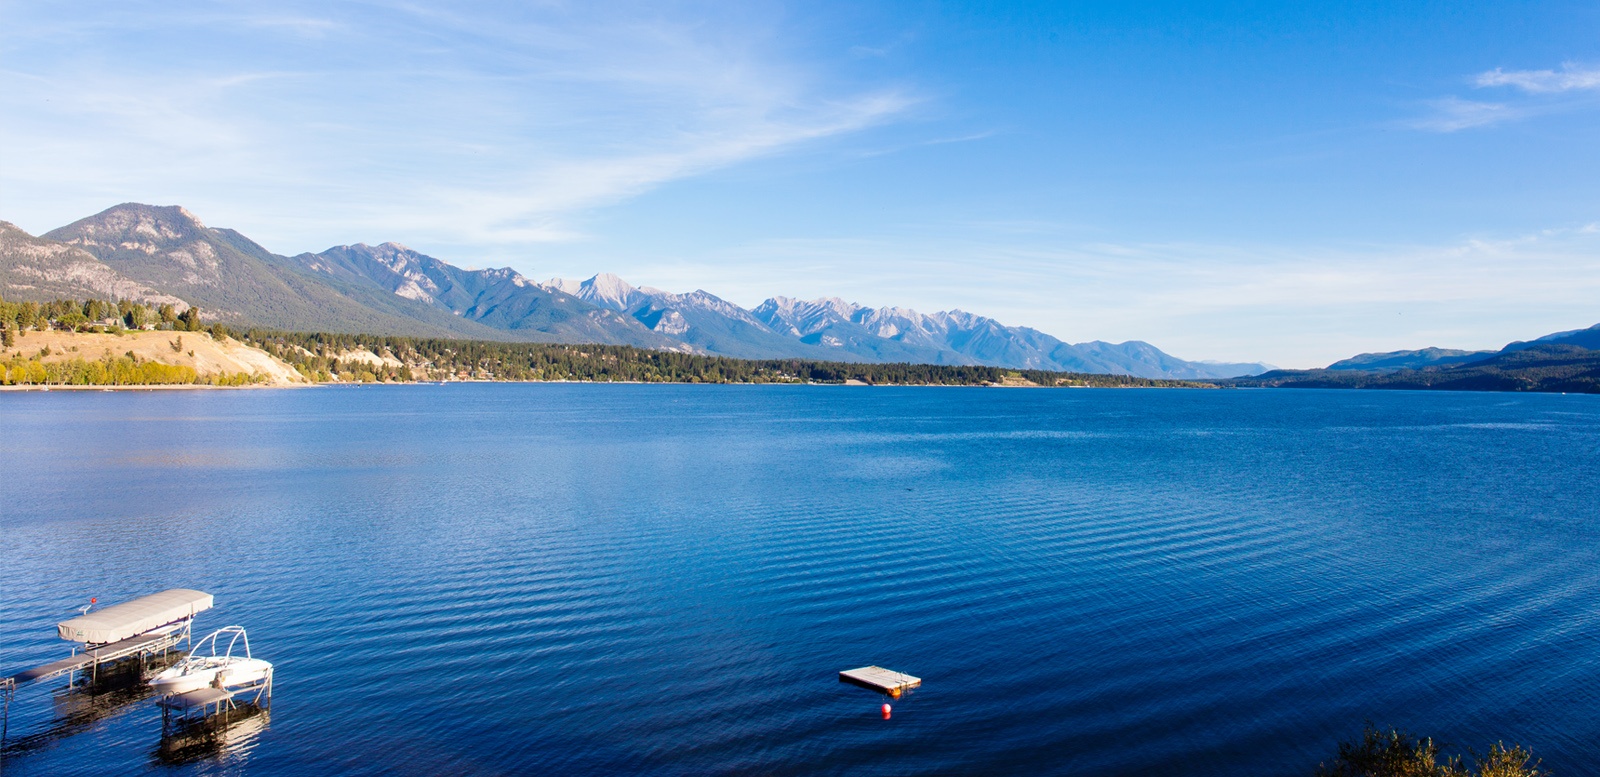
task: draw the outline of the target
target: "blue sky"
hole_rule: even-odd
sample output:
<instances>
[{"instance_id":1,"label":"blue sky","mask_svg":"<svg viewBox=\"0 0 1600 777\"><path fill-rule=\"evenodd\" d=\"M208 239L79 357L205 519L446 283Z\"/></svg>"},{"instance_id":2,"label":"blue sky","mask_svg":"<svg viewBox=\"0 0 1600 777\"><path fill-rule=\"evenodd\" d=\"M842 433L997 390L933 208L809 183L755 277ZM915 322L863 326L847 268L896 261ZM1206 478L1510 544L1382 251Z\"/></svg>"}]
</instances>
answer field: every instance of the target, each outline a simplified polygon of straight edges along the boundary
<instances>
[{"instance_id":1,"label":"blue sky","mask_svg":"<svg viewBox=\"0 0 1600 777\"><path fill-rule=\"evenodd\" d=\"M390 239L464 266L511 266L535 278L615 272L635 283L682 291L701 287L748 307L773 294L978 312L1071 341L1144 339L1182 357L1314 366L1361 351L1431 346L1482 348L1600 320L1600 6L1590 3L883 3L65 3L8 1L0 15L0 216L37 234L123 201L185 205L212 225L234 227L281 254Z\"/></svg>"}]
</instances>

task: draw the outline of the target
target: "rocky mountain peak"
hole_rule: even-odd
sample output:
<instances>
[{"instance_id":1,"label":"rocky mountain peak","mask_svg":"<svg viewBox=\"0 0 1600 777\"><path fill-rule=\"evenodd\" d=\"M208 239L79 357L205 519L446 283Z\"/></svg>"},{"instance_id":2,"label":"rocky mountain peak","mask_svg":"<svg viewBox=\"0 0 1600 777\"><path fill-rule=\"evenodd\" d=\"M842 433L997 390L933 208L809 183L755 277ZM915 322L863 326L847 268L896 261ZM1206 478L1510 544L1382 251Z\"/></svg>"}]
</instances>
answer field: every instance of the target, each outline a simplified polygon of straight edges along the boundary
<instances>
[{"instance_id":1,"label":"rocky mountain peak","mask_svg":"<svg viewBox=\"0 0 1600 777\"><path fill-rule=\"evenodd\" d=\"M615 274L609 273L599 273L580 284L585 293L581 297L593 302L613 307L625 307L635 288Z\"/></svg>"},{"instance_id":2,"label":"rocky mountain peak","mask_svg":"<svg viewBox=\"0 0 1600 777\"><path fill-rule=\"evenodd\" d=\"M290 328L316 328L328 331L421 331L495 338L634 344L645 347L715 353L742 358L816 358L939 364L972 364L1170 377L1219 377L1241 374L1254 365L1205 365L1176 359L1142 342L1069 344L1041 332L958 310L926 314L904 307L866 307L835 297L804 299L776 296L749 311L703 290L680 294L635 287L613 273L600 273L580 282L558 278L536 285L511 269L470 269L424 255L396 242L339 246L317 254L279 257L233 230L208 228L184 208L125 203L45 236L79 245L9 239L13 230L0 227L0 241L16 244L7 256L0 256L0 279L11 289L35 293L34 288L110 288L119 277L142 286L136 293L171 292L194 302L213 317ZM1600 336L1591 331L1566 337Z\"/></svg>"},{"instance_id":3,"label":"rocky mountain peak","mask_svg":"<svg viewBox=\"0 0 1600 777\"><path fill-rule=\"evenodd\" d=\"M548 280L537 285L547 290L559 292L570 295L575 296L581 291L582 281L553 277Z\"/></svg>"},{"instance_id":4,"label":"rocky mountain peak","mask_svg":"<svg viewBox=\"0 0 1600 777\"><path fill-rule=\"evenodd\" d=\"M124 203L46 234L49 239L82 245L101 245L150 250L172 246L200 238L210 231L195 215L180 206L155 206L136 203Z\"/></svg>"},{"instance_id":5,"label":"rocky mountain peak","mask_svg":"<svg viewBox=\"0 0 1600 777\"><path fill-rule=\"evenodd\" d=\"M546 290L559 292L573 296L591 304L621 312L625 312L635 301L640 291L613 273L599 273L586 280L581 281L559 278L552 278L536 285Z\"/></svg>"}]
</instances>

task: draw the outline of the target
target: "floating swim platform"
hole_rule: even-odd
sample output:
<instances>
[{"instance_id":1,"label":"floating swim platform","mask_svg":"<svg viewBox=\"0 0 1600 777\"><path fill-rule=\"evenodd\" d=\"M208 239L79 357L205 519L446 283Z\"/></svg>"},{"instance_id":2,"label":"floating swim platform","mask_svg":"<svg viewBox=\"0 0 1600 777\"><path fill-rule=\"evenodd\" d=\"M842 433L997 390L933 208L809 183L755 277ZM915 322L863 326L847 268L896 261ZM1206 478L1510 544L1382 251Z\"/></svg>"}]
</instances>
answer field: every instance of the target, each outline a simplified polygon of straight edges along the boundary
<instances>
[{"instance_id":1,"label":"floating swim platform","mask_svg":"<svg viewBox=\"0 0 1600 777\"><path fill-rule=\"evenodd\" d=\"M856 685L881 692L897 698L906 690L920 686L922 680L916 677L877 666L858 668L839 672L839 681Z\"/></svg>"}]
</instances>

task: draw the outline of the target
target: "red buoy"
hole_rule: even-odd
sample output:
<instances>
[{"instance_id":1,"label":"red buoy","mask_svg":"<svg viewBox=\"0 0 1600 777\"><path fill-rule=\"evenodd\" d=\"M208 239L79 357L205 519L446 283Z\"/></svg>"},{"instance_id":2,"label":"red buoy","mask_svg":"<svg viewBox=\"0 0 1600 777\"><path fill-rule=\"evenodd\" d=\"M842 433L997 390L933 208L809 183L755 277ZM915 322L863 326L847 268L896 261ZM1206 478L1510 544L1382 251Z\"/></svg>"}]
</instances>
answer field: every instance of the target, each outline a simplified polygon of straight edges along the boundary
<instances>
[{"instance_id":1,"label":"red buoy","mask_svg":"<svg viewBox=\"0 0 1600 777\"><path fill-rule=\"evenodd\" d=\"M884 719L890 719L891 715L891 706L888 702L882 705L882 714Z\"/></svg>"}]
</instances>

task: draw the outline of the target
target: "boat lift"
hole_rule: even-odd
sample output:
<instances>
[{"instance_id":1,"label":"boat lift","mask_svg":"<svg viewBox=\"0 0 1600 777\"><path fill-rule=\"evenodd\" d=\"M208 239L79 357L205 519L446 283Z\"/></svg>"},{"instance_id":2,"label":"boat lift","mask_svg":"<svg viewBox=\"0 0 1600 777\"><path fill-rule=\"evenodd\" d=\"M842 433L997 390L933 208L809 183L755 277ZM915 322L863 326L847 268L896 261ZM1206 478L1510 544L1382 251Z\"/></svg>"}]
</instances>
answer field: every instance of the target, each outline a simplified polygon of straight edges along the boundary
<instances>
[{"instance_id":1,"label":"boat lift","mask_svg":"<svg viewBox=\"0 0 1600 777\"><path fill-rule=\"evenodd\" d=\"M3 750L8 731L9 706L19 685L69 675L69 687L76 684L78 672L87 670L91 682L98 681L100 665L136 657L142 662L157 654L165 655L168 651L191 639L192 621L197 614L213 607L214 596L194 589L171 589L91 612L86 607L80 615L57 624L58 634L64 640L82 643L81 648L75 647L71 656L0 678L0 695L4 710L0 715L0 750Z\"/></svg>"},{"instance_id":2,"label":"boat lift","mask_svg":"<svg viewBox=\"0 0 1600 777\"><path fill-rule=\"evenodd\" d=\"M221 688L211 687L162 697L158 703L162 713L164 736L172 729L200 719L214 718L222 721L222 714L239 710L240 704L235 700L245 696L252 696L246 703L264 711L270 709L272 690L272 670L268 669L262 680L247 686Z\"/></svg>"},{"instance_id":3,"label":"boat lift","mask_svg":"<svg viewBox=\"0 0 1600 777\"><path fill-rule=\"evenodd\" d=\"M234 700L254 694L246 703L264 711L270 708L272 691L273 669L270 664L265 664L264 674L259 678L240 685L226 684L224 676L235 670L227 669L217 670L209 687L163 695L158 703L162 711L164 736L173 728L192 723L197 719L215 718L220 722L227 717L221 714L238 710L241 706ZM229 626L208 635L193 645L188 661L213 662L220 658L226 660L234 657L234 648L242 643L245 659L252 658L246 632L241 626ZM219 651L220 637L229 637L227 646ZM158 675L152 684L159 685L164 675ZM209 647L209 656L204 651Z\"/></svg>"}]
</instances>

